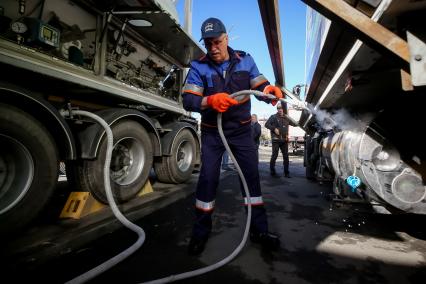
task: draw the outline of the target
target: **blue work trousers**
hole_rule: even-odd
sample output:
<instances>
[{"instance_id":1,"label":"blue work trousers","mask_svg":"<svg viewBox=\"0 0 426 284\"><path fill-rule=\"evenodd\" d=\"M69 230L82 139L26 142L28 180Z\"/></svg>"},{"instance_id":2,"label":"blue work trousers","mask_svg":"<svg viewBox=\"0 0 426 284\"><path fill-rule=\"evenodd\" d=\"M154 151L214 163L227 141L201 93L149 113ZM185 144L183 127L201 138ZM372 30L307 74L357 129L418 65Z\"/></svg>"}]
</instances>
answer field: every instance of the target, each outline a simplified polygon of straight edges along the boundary
<instances>
[{"instance_id":1,"label":"blue work trousers","mask_svg":"<svg viewBox=\"0 0 426 284\"><path fill-rule=\"evenodd\" d=\"M196 199L204 203L209 203L213 204L211 207L202 209L196 207L196 221L193 228L193 236L200 238L207 238L212 228L212 214L214 207L214 203L216 196L216 192L219 182L221 162L225 148L218 133L217 129L208 129L202 131L201 138L202 164L196 191ZM242 171L247 183L252 202L251 232L264 233L268 231L267 217L262 198L258 168L257 150L251 135L250 125L245 125L237 129L229 130L224 132L231 150L235 157ZM244 189L240 179L240 187L243 197L245 197ZM254 203L254 199L261 202Z\"/></svg>"}]
</instances>

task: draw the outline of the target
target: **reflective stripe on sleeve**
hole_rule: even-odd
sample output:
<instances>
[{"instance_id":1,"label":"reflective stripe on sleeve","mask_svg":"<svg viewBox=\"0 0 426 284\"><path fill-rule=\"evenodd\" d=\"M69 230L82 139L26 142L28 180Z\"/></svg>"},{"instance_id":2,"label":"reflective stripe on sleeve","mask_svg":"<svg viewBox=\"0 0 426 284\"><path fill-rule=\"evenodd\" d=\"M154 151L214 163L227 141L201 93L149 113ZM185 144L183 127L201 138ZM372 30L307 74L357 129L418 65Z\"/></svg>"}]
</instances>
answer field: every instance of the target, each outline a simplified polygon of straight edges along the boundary
<instances>
[{"instance_id":1,"label":"reflective stripe on sleeve","mask_svg":"<svg viewBox=\"0 0 426 284\"><path fill-rule=\"evenodd\" d=\"M209 202L204 202L200 200L196 199L196 202L195 207L200 210L205 211L212 211L214 209L215 201Z\"/></svg>"},{"instance_id":2,"label":"reflective stripe on sleeve","mask_svg":"<svg viewBox=\"0 0 426 284\"><path fill-rule=\"evenodd\" d=\"M262 196L258 196L260 197L250 197L251 205L255 206L258 205L264 205ZM248 200L246 196L244 199L244 204L247 205L248 205Z\"/></svg>"},{"instance_id":3,"label":"reflective stripe on sleeve","mask_svg":"<svg viewBox=\"0 0 426 284\"><path fill-rule=\"evenodd\" d=\"M204 88L194 84L192 84L187 83L184 85L183 92L185 92L201 96L203 95Z\"/></svg>"},{"instance_id":4,"label":"reflective stripe on sleeve","mask_svg":"<svg viewBox=\"0 0 426 284\"><path fill-rule=\"evenodd\" d=\"M264 83L268 81L267 80L265 76L261 75L260 75L255 78L251 80L250 79L250 83L251 89L254 89Z\"/></svg>"}]
</instances>

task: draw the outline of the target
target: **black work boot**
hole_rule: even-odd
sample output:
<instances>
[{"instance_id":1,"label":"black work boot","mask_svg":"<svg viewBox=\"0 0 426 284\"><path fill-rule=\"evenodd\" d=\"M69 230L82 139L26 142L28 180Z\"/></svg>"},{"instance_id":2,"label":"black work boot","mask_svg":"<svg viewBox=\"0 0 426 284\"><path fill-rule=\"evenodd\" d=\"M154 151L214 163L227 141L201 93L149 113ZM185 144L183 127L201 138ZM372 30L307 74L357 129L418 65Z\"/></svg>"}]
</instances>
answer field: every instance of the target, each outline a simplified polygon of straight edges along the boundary
<instances>
[{"instance_id":1,"label":"black work boot","mask_svg":"<svg viewBox=\"0 0 426 284\"><path fill-rule=\"evenodd\" d=\"M201 254L204 251L206 242L207 242L208 238L200 238L192 236L188 246L188 254L190 255L197 256Z\"/></svg>"},{"instance_id":2,"label":"black work boot","mask_svg":"<svg viewBox=\"0 0 426 284\"><path fill-rule=\"evenodd\" d=\"M270 175L272 176L276 176L276 172L275 169L271 168L270 171Z\"/></svg>"},{"instance_id":3,"label":"black work boot","mask_svg":"<svg viewBox=\"0 0 426 284\"><path fill-rule=\"evenodd\" d=\"M287 178L291 178L290 174L289 173L289 172L285 173L284 172L284 176Z\"/></svg>"},{"instance_id":4,"label":"black work boot","mask_svg":"<svg viewBox=\"0 0 426 284\"><path fill-rule=\"evenodd\" d=\"M280 241L278 236L274 234L268 232L266 233L258 233L250 232L250 239L252 242L261 244L262 248L267 250L274 251L278 250L280 247Z\"/></svg>"}]
</instances>

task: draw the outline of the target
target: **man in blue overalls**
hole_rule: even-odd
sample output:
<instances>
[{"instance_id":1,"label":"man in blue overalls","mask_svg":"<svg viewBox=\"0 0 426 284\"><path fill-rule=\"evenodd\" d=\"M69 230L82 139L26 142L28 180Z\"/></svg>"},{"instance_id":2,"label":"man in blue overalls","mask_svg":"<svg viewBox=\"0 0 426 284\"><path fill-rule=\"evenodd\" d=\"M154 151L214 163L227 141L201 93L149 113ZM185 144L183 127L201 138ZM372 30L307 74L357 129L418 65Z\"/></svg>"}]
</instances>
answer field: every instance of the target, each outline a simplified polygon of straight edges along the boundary
<instances>
[{"instance_id":1,"label":"man in blue overalls","mask_svg":"<svg viewBox=\"0 0 426 284\"><path fill-rule=\"evenodd\" d=\"M250 96L233 99L228 95L241 90L256 90L275 95L277 99L282 98L282 93L280 89L270 84L264 76L260 74L252 57L247 53L231 49L228 45L228 36L224 25L219 19L209 18L202 24L201 31L205 46L207 50L207 55L191 62L191 67L183 91L183 105L186 110L201 113L201 128L202 164L196 191L196 218L190 243L188 249L189 254L198 255L203 251L212 227L212 214L214 207L217 187L219 182L221 159L225 149L218 132L217 123L217 112L223 112L222 122L224 133L229 145L241 168L248 185L251 199L252 211L250 238L252 242L260 243L264 248L274 250L279 248L280 242L278 237L268 232L268 223L261 192L256 151L256 147L251 136L251 107ZM275 105L277 101L263 98L265 102ZM245 195L244 190L240 181L241 191ZM247 206L247 198L244 202Z\"/></svg>"}]
</instances>

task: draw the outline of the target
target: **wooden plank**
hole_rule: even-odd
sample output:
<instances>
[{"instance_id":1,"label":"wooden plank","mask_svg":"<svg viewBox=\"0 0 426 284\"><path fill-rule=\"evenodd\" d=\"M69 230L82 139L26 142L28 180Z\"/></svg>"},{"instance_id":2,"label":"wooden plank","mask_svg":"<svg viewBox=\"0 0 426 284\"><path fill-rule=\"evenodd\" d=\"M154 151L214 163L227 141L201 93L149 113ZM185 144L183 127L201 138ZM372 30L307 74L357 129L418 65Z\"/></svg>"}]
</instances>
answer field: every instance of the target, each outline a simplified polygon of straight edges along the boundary
<instances>
[{"instance_id":1,"label":"wooden plank","mask_svg":"<svg viewBox=\"0 0 426 284\"><path fill-rule=\"evenodd\" d=\"M401 81L402 89L405 91L410 91L414 90L412 83L411 75L405 71L401 69L400 71L401 73Z\"/></svg>"},{"instance_id":2,"label":"wooden plank","mask_svg":"<svg viewBox=\"0 0 426 284\"><path fill-rule=\"evenodd\" d=\"M344 1L340 0L301 0L333 21L337 20L352 29L356 30L361 35L360 39L368 44L368 43L372 43L376 46L378 45L395 55L405 63L409 64L409 60L410 56L407 42L389 30L385 27L374 21L356 9L352 7Z\"/></svg>"}]
</instances>

